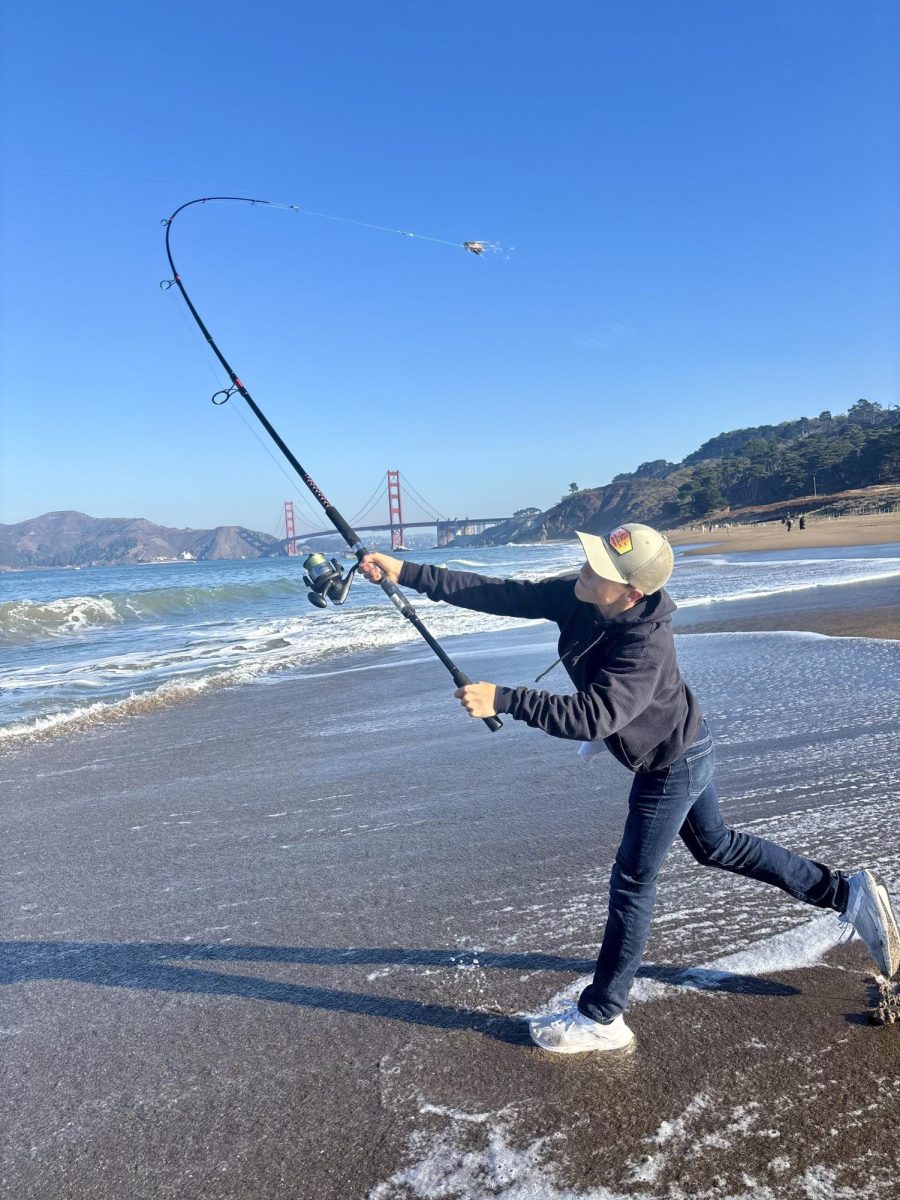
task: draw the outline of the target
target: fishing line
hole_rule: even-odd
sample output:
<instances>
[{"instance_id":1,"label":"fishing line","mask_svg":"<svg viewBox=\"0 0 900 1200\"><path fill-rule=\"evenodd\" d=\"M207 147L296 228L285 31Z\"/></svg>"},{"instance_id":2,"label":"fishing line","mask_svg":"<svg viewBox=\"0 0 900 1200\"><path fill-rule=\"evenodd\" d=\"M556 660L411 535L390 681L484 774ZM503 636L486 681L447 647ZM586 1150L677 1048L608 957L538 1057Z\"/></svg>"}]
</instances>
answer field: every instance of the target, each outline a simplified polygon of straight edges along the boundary
<instances>
[{"instance_id":1,"label":"fishing line","mask_svg":"<svg viewBox=\"0 0 900 1200\"><path fill-rule=\"evenodd\" d=\"M350 218L318 212L297 207L296 210L303 215L353 225L360 227L456 248L462 247L470 252L480 255L486 251L497 252L501 250L500 244L481 241L452 241L401 229L383 226Z\"/></svg>"},{"instance_id":2,"label":"fishing line","mask_svg":"<svg viewBox=\"0 0 900 1200\"><path fill-rule=\"evenodd\" d=\"M421 508L430 516L436 516L442 521L447 519L444 515L430 505L413 486L404 473L402 477L405 490L409 491L418 502Z\"/></svg>"},{"instance_id":3,"label":"fishing line","mask_svg":"<svg viewBox=\"0 0 900 1200\"><path fill-rule=\"evenodd\" d=\"M353 518L353 524L356 524L374 508L375 504L386 489L386 483L380 482L367 500L364 505Z\"/></svg>"},{"instance_id":4,"label":"fishing line","mask_svg":"<svg viewBox=\"0 0 900 1200\"><path fill-rule=\"evenodd\" d=\"M229 406L241 422L251 434L287 481L292 492L296 495L297 501L313 528L318 524L317 514L298 487L295 479L288 473L283 464L273 453L271 449L248 420L239 407Z\"/></svg>"},{"instance_id":5,"label":"fishing line","mask_svg":"<svg viewBox=\"0 0 900 1200\"><path fill-rule=\"evenodd\" d=\"M362 527L367 528L366 519L375 509L376 505L381 501L381 497L360 514L354 518L353 523L355 527L362 525ZM383 519L381 523L383 525Z\"/></svg>"},{"instance_id":6,"label":"fishing line","mask_svg":"<svg viewBox=\"0 0 900 1200\"><path fill-rule=\"evenodd\" d=\"M295 479L286 471L282 462L273 454L269 445L263 440L238 407L230 406L232 410L275 465L288 483L306 517L314 527L317 523L316 514L298 487ZM222 378L221 369L216 366L216 362L206 341L201 336L195 322L191 321L185 310L179 307L180 316L190 331L191 340L197 340L200 344L204 360L209 369L218 388L222 387Z\"/></svg>"}]
</instances>

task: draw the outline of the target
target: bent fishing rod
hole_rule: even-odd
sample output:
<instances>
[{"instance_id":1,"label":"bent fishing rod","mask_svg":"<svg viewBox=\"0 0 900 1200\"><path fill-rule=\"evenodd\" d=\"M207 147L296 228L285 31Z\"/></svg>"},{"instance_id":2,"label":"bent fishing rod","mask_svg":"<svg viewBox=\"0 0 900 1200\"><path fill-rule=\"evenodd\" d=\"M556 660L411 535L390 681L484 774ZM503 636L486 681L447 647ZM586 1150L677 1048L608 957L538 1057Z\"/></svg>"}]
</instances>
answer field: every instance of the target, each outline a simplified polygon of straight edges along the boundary
<instances>
[{"instance_id":1,"label":"bent fishing rod","mask_svg":"<svg viewBox=\"0 0 900 1200\"><path fill-rule=\"evenodd\" d=\"M212 196L194 199L181 205L162 223L165 228L165 249L173 276L159 285L165 291L176 285L201 332L231 381L230 386L219 390L211 397L213 404L223 405L235 394L240 395L306 486L322 507L328 519L357 557L357 563L344 575L336 559L328 560L324 554L312 554L304 561L304 581L310 589L309 598L316 607L326 608L329 598L336 605L345 601L354 576L368 550L359 536L330 502L275 429L224 356L195 307L176 268L171 249L171 227L177 216L191 206L216 201L237 202L302 211L296 207L248 197L228 196ZM399 589L381 572L380 586L402 616L411 624L450 673L458 688L473 682L455 664L422 622L412 605ZM444 243L459 246L469 252L480 256L486 247L482 242ZM492 733L502 728L502 720L494 716L482 719ZM409 237L422 237L402 230L385 230Z\"/></svg>"}]
</instances>

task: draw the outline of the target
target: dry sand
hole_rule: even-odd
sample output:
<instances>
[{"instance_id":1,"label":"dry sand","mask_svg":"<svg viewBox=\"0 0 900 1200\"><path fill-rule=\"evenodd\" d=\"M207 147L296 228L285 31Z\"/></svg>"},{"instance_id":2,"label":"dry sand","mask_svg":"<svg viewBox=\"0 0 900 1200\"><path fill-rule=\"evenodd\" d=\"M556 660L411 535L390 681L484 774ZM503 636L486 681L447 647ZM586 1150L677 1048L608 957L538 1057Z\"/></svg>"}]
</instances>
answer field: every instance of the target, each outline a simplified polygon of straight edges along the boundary
<instances>
[{"instance_id":1,"label":"dry sand","mask_svg":"<svg viewBox=\"0 0 900 1200\"><path fill-rule=\"evenodd\" d=\"M789 534L779 520L760 525L721 527L703 533L700 528L671 531L667 535L673 545L680 546L703 542L702 546L685 552L689 555L697 554L771 551L823 547L848 547L900 543L900 513L888 513L859 516L808 519L805 531L800 531L796 520Z\"/></svg>"}]
</instances>

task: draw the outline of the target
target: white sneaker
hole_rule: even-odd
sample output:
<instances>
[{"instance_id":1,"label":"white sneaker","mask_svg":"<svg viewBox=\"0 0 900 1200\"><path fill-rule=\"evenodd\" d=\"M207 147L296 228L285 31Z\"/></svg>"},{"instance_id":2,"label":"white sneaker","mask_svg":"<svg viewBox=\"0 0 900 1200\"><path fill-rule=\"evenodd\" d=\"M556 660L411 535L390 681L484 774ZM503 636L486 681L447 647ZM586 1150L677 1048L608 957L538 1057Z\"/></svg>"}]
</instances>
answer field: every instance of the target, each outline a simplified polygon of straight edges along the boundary
<instances>
[{"instance_id":1,"label":"white sneaker","mask_svg":"<svg viewBox=\"0 0 900 1200\"><path fill-rule=\"evenodd\" d=\"M532 1019L529 1023L529 1031L533 1042L546 1051L566 1054L623 1049L634 1041L634 1033L625 1024L621 1014L606 1025L584 1016L573 1002L561 1011Z\"/></svg>"},{"instance_id":2,"label":"white sneaker","mask_svg":"<svg viewBox=\"0 0 900 1200\"><path fill-rule=\"evenodd\" d=\"M850 926L850 938L856 931L865 943L880 972L889 978L900 968L900 930L886 888L877 881L871 871L864 869L848 877L849 895L847 908L838 920Z\"/></svg>"}]
</instances>

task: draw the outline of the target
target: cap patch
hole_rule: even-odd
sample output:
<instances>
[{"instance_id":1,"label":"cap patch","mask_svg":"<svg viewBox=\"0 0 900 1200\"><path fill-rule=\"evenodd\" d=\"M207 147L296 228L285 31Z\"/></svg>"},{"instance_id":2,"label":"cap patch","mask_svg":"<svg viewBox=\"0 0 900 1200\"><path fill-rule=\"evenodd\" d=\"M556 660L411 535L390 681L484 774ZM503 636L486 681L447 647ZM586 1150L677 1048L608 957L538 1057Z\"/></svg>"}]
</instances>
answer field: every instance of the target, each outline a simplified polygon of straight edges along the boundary
<instances>
[{"instance_id":1,"label":"cap patch","mask_svg":"<svg viewBox=\"0 0 900 1200\"><path fill-rule=\"evenodd\" d=\"M609 536L608 540L611 547L617 554L621 555L632 551L633 547L631 534L628 529L622 527L613 531Z\"/></svg>"}]
</instances>

